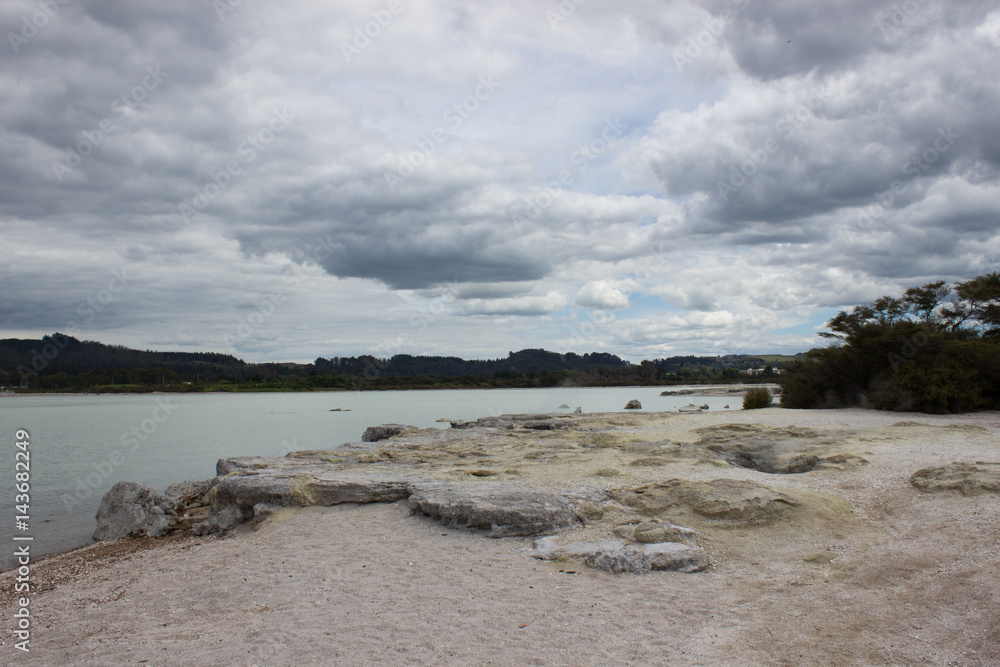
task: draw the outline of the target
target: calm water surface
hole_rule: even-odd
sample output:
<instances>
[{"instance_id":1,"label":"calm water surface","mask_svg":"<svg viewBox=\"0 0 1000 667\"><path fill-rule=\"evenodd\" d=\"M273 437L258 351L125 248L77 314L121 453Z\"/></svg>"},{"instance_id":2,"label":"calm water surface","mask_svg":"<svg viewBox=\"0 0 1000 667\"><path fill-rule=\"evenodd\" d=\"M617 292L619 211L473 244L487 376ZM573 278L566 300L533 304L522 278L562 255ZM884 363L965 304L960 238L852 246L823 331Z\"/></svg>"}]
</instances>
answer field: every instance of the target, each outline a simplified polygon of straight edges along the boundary
<instances>
[{"instance_id":1,"label":"calm water surface","mask_svg":"<svg viewBox=\"0 0 1000 667\"><path fill-rule=\"evenodd\" d=\"M293 449L330 449L346 442L357 442L367 426L390 422L448 428L438 418L471 420L484 416L523 412L559 412L558 405L581 406L584 412L621 411L628 399L639 398L645 410L673 410L692 401L720 411L726 403L739 410L740 397L660 397L661 387L636 387L302 393L161 395L0 396L0 450L3 456L0 501L6 518L0 519L0 568L12 567L13 533L34 536L33 555L60 552L88 543L95 528L94 516L103 494L120 480L141 482L161 491L173 482L213 478L218 458L245 455L281 456ZM31 496L30 531L14 530L14 491L15 434L18 428L30 432Z\"/></svg>"}]
</instances>

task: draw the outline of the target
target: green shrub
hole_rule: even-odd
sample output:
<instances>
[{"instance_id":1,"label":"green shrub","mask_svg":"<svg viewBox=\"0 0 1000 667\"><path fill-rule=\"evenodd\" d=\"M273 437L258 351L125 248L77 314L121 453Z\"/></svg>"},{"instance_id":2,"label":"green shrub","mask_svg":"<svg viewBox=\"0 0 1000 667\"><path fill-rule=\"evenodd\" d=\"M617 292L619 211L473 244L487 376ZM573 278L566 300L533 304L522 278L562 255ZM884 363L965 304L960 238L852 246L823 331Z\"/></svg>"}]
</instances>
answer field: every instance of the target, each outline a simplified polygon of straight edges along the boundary
<instances>
[{"instance_id":1,"label":"green shrub","mask_svg":"<svg viewBox=\"0 0 1000 667\"><path fill-rule=\"evenodd\" d=\"M743 409L758 409L768 407L772 405L772 394L767 388L761 387L757 387L748 390L743 399Z\"/></svg>"}]
</instances>

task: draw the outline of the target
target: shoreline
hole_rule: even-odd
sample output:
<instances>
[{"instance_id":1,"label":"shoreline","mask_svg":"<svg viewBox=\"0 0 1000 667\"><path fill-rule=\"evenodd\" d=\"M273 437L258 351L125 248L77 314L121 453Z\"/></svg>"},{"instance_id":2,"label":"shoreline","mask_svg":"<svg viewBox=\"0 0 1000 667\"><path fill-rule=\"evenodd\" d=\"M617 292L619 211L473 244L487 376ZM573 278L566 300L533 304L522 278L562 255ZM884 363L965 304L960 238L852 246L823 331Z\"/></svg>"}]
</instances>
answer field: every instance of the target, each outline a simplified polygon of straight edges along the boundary
<instances>
[{"instance_id":1,"label":"shoreline","mask_svg":"<svg viewBox=\"0 0 1000 667\"><path fill-rule=\"evenodd\" d=\"M511 461L525 461L513 483L552 486L571 478L612 489L665 480L751 480L797 498L786 521L719 527L693 513L670 513L671 520L699 530L692 542L711 556L710 568L692 573L614 574L571 561L532 558L533 536L489 538L482 531L453 529L412 511L407 501L308 507L277 513L254 528L245 523L228 537L175 536L94 544L32 563L39 587L32 595L32 652L24 664L67 664L84 658L97 663L199 664L328 662L389 664L570 663L641 663L660 660L686 664L995 664L1000 657L1000 612L989 595L1000 575L995 549L1000 540L1000 493L927 492L908 482L916 470L963 461L1000 462L1000 412L928 416L857 409L811 411L774 408L750 411L590 415L573 430L508 432L483 429L452 433L451 446L484 451L459 470L501 469ZM703 460L700 447L733 444L729 434L791 444L827 448L837 463L799 474L775 474ZM392 471L403 452L414 452L430 436L418 431L374 443L358 453L386 451L394 456L366 466ZM459 479L455 466L468 460L457 450L440 462L442 479ZM587 524L554 535L562 543L601 527ZM480 478L461 473L469 485L489 484L503 474ZM614 478L593 474L610 464L620 470ZM0 590L10 590L11 572L0 574ZM659 464L630 465L637 457L655 457ZM15 655L9 643L0 647L3 662ZM4 604L0 615L10 628L12 608ZM598 447L567 447L593 441Z\"/></svg>"}]
</instances>

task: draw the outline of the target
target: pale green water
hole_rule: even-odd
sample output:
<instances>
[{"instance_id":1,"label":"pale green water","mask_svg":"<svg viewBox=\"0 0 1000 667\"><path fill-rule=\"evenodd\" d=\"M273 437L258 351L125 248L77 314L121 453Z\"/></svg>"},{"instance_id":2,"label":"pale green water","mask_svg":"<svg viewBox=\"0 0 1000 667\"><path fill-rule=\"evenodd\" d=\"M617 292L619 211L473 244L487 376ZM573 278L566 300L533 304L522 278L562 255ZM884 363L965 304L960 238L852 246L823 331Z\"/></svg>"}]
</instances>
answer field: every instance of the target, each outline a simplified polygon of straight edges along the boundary
<instances>
[{"instance_id":1,"label":"pale green water","mask_svg":"<svg viewBox=\"0 0 1000 667\"><path fill-rule=\"evenodd\" d=\"M726 403L739 410L740 397L660 397L661 387L625 388L578 388L194 395L8 396L0 398L0 450L3 456L0 503L6 517L0 520L0 568L10 567L13 550L12 533L34 536L32 554L57 553L89 542L95 527L94 515L104 493L119 480L137 481L162 491L172 482L213 477L218 458L245 455L281 456L293 449L330 449L346 442L359 441L366 427L390 421L423 427L449 427L437 418L469 420L484 416L523 412L560 412L558 405L581 406L584 412L621 411L628 399L639 398L645 410L673 410L692 401L720 411ZM31 496L30 531L14 530L14 491L15 430L24 429L30 432ZM339 406L351 412L330 412Z\"/></svg>"}]
</instances>

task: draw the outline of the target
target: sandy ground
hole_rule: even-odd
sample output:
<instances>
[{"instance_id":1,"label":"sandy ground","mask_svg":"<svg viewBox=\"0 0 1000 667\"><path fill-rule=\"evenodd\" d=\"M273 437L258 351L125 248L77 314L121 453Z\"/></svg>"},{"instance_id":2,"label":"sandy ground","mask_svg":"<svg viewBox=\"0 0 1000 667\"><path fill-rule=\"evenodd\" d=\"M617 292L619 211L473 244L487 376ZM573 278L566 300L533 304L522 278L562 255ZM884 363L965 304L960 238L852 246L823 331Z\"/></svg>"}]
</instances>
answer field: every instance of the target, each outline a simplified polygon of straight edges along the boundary
<instances>
[{"instance_id":1,"label":"sandy ground","mask_svg":"<svg viewBox=\"0 0 1000 667\"><path fill-rule=\"evenodd\" d=\"M524 538L489 539L474 533L446 529L426 518L410 516L404 504L307 508L229 538L169 538L97 545L33 564L31 653L13 649L12 572L0 576L0 664L272 665L277 664L427 664L916 665L1000 665L1000 494L921 493L906 482L916 469L958 461L1000 461L1000 416L996 413L943 417L862 412L773 410L685 415L635 429L648 435L681 437L693 427L736 422L852 429L850 444L870 462L864 466L776 476L740 469L738 476L782 488L824 491L840 495L853 505L854 517L825 525L777 526L764 530L734 530L708 535L702 544L712 556L713 568L699 573L610 574L570 564L538 561L527 556L532 540ZM893 427L899 421L920 422L917 426Z\"/></svg>"}]
</instances>

